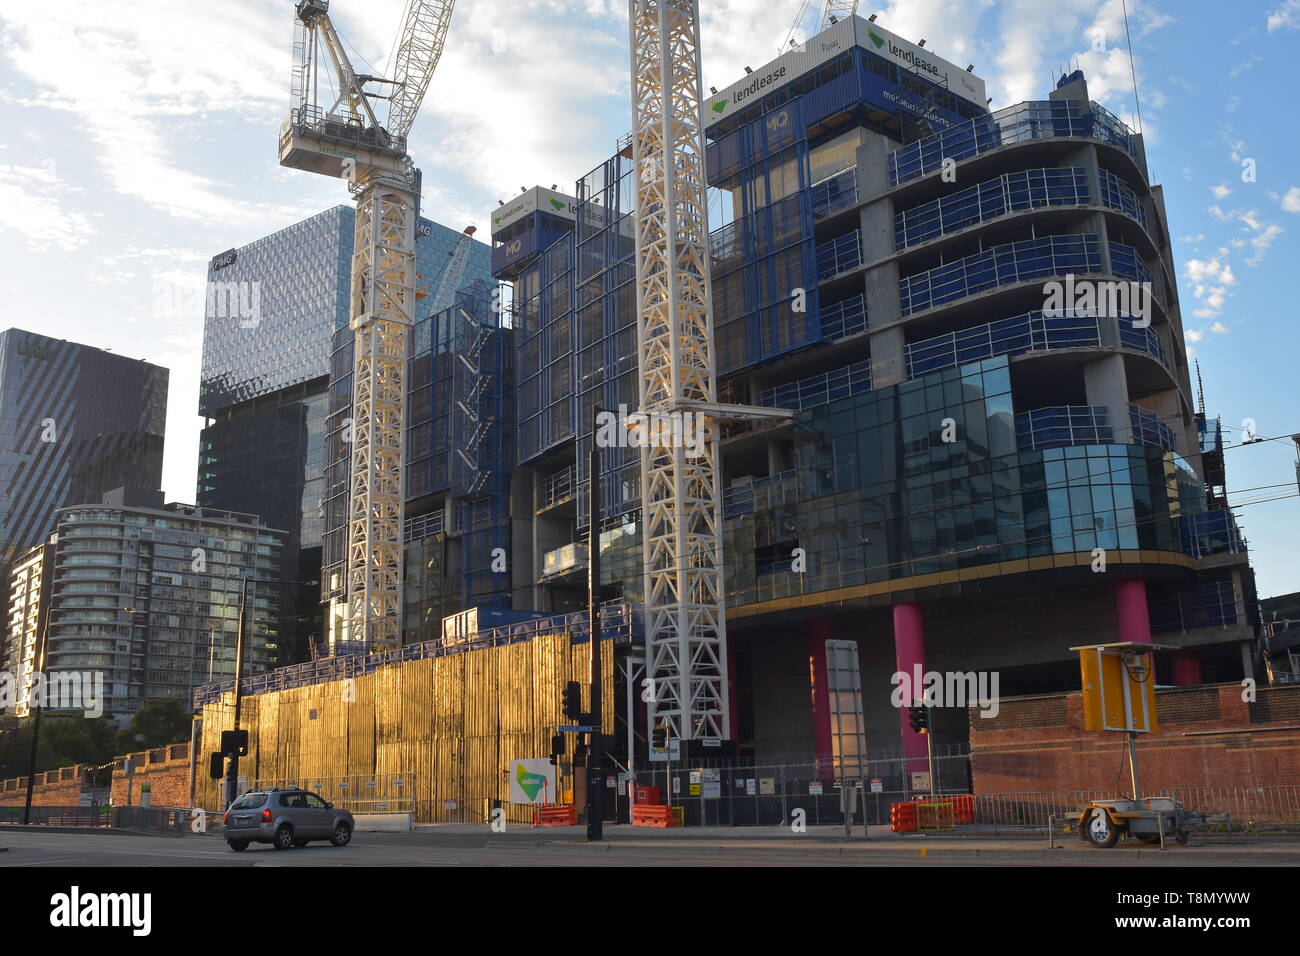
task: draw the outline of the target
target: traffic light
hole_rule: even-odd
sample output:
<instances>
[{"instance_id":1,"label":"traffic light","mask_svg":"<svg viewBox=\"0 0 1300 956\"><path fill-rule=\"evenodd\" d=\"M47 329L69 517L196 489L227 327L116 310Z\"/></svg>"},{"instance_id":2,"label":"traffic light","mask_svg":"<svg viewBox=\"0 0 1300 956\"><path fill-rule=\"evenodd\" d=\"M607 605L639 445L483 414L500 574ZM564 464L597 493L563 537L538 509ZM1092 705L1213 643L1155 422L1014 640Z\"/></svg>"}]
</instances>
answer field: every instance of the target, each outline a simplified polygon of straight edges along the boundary
<instances>
[{"instance_id":1,"label":"traffic light","mask_svg":"<svg viewBox=\"0 0 1300 956\"><path fill-rule=\"evenodd\" d=\"M576 680L567 682L563 691L563 714L566 719L580 722L582 718L581 686Z\"/></svg>"},{"instance_id":2,"label":"traffic light","mask_svg":"<svg viewBox=\"0 0 1300 956\"><path fill-rule=\"evenodd\" d=\"M249 747L249 733L247 729L222 731L221 740L222 753L229 757L238 756L242 757L248 755Z\"/></svg>"},{"instance_id":3,"label":"traffic light","mask_svg":"<svg viewBox=\"0 0 1300 956\"><path fill-rule=\"evenodd\" d=\"M929 707L920 701L916 705L909 709L909 721L911 729L917 733L928 733L930 724L929 719Z\"/></svg>"},{"instance_id":4,"label":"traffic light","mask_svg":"<svg viewBox=\"0 0 1300 956\"><path fill-rule=\"evenodd\" d=\"M585 767L587 764L587 756L589 747L584 735L579 735L577 742L576 740L573 756L573 762L574 766Z\"/></svg>"},{"instance_id":5,"label":"traffic light","mask_svg":"<svg viewBox=\"0 0 1300 956\"><path fill-rule=\"evenodd\" d=\"M663 724L657 724L652 731L652 747L658 750L663 750L667 748L667 726Z\"/></svg>"},{"instance_id":6,"label":"traffic light","mask_svg":"<svg viewBox=\"0 0 1300 956\"><path fill-rule=\"evenodd\" d=\"M224 776L224 766L225 754L215 752L210 755L209 775L211 779L215 780L220 779Z\"/></svg>"},{"instance_id":7,"label":"traffic light","mask_svg":"<svg viewBox=\"0 0 1300 956\"><path fill-rule=\"evenodd\" d=\"M555 755L566 753L566 742L563 734L557 734L552 737L551 744L551 753Z\"/></svg>"}]
</instances>

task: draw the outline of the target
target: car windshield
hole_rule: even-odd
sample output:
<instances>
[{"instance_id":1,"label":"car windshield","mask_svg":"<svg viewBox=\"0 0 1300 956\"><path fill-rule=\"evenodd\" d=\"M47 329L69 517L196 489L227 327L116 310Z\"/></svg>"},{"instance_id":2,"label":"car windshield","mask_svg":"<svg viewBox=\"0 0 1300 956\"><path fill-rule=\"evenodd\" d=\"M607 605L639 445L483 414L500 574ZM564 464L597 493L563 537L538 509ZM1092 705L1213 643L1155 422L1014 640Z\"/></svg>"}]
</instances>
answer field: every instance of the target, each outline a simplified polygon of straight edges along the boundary
<instances>
[{"instance_id":1,"label":"car windshield","mask_svg":"<svg viewBox=\"0 0 1300 956\"><path fill-rule=\"evenodd\" d=\"M265 802L265 794L257 793L250 793L239 797L229 808L234 811L249 809L260 807Z\"/></svg>"}]
</instances>

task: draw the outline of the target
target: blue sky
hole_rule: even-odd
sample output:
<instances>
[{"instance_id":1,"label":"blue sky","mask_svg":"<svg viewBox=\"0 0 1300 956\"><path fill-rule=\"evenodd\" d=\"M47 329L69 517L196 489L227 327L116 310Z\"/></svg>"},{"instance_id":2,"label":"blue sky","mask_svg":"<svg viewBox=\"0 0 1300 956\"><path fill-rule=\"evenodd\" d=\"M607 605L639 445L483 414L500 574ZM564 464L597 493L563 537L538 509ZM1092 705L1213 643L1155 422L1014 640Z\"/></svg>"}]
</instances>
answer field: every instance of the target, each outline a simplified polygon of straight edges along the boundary
<instances>
[{"instance_id":1,"label":"blue sky","mask_svg":"<svg viewBox=\"0 0 1300 956\"><path fill-rule=\"evenodd\" d=\"M347 199L343 184L277 166L276 133L288 106L293 3L235 0L206 5L160 0L102 0L91 4L26 4L0 13L0 281L8 306L4 322L147 359L173 370L165 479L169 499L192 500L200 421L195 414L202 319L188 305L210 258ZM1227 6L1194 0L1128 0L1128 10L1152 180L1164 184L1190 349L1201 364L1208 408L1222 416L1236 445L1245 418L1266 438L1300 432L1293 374L1297 345L1295 296L1289 281L1300 263L1300 166L1289 98L1300 53L1300 0L1246 0ZM626 4L607 0L460 0L441 63L410 140L425 177L424 214L455 228L487 225L489 211L524 186L571 183L610 155L629 126ZM1045 95L1062 66L1076 62L1087 72L1093 97L1134 124L1133 90L1120 0L897 0L872 7L882 25L952 61L975 64L998 108ZM773 57L786 40L815 32L820 5L799 0L701 0L705 82L722 88ZM1242 507L1239 515L1254 550L1261 596L1300 590L1300 501L1294 497ZM1229 489L1243 502L1296 493L1293 445L1282 439L1227 451ZM382 71L400 20L402 0L336 0L330 12L358 58ZM1242 180L1246 160L1253 161L1254 182Z\"/></svg>"}]
</instances>

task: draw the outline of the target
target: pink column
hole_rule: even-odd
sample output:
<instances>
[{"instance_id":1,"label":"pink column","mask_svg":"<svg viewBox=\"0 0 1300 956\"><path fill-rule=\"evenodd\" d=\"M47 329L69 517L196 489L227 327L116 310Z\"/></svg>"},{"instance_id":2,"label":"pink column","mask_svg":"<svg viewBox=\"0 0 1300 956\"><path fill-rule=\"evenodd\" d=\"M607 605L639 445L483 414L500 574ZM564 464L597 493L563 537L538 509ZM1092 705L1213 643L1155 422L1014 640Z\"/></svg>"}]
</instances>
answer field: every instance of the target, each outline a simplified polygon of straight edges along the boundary
<instances>
[{"instance_id":1,"label":"pink column","mask_svg":"<svg viewBox=\"0 0 1300 956\"><path fill-rule=\"evenodd\" d=\"M826 659L826 641L832 637L832 625L828 618L818 618L810 621L807 626L810 672L810 686L813 722L814 752L820 775L828 779L833 775L833 748Z\"/></svg>"},{"instance_id":2,"label":"pink column","mask_svg":"<svg viewBox=\"0 0 1300 956\"><path fill-rule=\"evenodd\" d=\"M1117 640L1121 642L1136 642L1151 643L1151 633L1145 581L1139 578L1119 578L1114 585L1114 596L1117 626Z\"/></svg>"},{"instance_id":3,"label":"pink column","mask_svg":"<svg viewBox=\"0 0 1300 956\"><path fill-rule=\"evenodd\" d=\"M925 673L925 664L922 611L920 605L915 603L902 603L893 606L893 619L897 672L908 675L908 684L915 683L912 676ZM900 715L900 728L904 754L909 758L925 758L927 754L927 741L925 735L912 731L907 713L914 700L919 699L924 687L918 686L912 689L911 700L904 700ZM925 770L925 765L909 762L909 769Z\"/></svg>"},{"instance_id":4,"label":"pink column","mask_svg":"<svg viewBox=\"0 0 1300 956\"><path fill-rule=\"evenodd\" d=\"M1195 651L1190 649L1185 649L1175 652L1172 657L1173 673L1173 683L1177 686L1194 686L1203 684L1201 664Z\"/></svg>"}]
</instances>

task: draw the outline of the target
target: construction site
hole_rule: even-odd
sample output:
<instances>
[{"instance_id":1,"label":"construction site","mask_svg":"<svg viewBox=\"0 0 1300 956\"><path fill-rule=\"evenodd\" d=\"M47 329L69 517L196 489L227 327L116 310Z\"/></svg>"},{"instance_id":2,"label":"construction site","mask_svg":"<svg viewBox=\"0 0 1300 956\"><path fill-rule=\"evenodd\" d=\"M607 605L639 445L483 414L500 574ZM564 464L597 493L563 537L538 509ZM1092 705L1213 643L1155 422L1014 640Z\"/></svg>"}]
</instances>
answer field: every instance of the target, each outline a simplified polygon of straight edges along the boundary
<instances>
[{"instance_id":1,"label":"construction site","mask_svg":"<svg viewBox=\"0 0 1300 956\"><path fill-rule=\"evenodd\" d=\"M1189 368L1162 186L1149 182L1144 137L1090 97L1083 70L1064 71L1044 98L992 111L982 78L841 3L827 4L817 34L704 92L697 0L632 0L629 7L630 129L571 189L529 187L491 212L491 281L462 282L475 230L463 232L434 288L416 254L422 177L406 145L452 24L452 1L410 2L385 76L356 72L324 0L296 4L292 109L279 131L280 165L342 180L356 202L347 321L334 331L328 385L320 588L324 634L307 661L198 688L194 695L193 805L216 811L248 788L303 786L359 813L408 815L413 823L536 820L540 805L632 823L641 804L680 824L761 823L796 794L827 823L843 819L842 793L853 788L879 824L899 801L1093 789L1055 769L985 752L990 707L1031 714L1040 700L1077 747L1080 647L1151 645L1145 671L1182 720L1220 726L1219 689L1262 685L1235 730L1257 748L1297 705L1264 656L1248 545L1226 493L1223 434ZM1295 819L1295 746L1242 772L1197 755L1162 763L1151 792L1214 784L1278 787L1277 822ZM994 695L954 701L896 692L899 674L993 676ZM1139 287L1145 296L1062 310L1043 297L1053 282ZM526 772L546 781L525 799L512 782ZM600 427L604 415L618 417L617 441Z\"/></svg>"}]
</instances>

